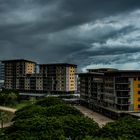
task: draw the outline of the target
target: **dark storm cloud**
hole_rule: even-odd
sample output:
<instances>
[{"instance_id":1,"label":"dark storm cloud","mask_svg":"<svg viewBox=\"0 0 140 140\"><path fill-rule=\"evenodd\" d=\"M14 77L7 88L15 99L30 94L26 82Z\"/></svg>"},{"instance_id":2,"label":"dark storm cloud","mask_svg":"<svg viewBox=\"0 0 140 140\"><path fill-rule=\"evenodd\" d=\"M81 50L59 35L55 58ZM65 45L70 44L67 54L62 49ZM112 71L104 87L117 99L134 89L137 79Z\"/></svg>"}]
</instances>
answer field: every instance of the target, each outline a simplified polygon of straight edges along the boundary
<instances>
[{"instance_id":1,"label":"dark storm cloud","mask_svg":"<svg viewBox=\"0 0 140 140\"><path fill-rule=\"evenodd\" d=\"M41 63L62 62L60 61L75 63L83 67L83 65L92 65L92 63L108 63L109 57L111 57L111 62L117 63L116 56L117 54L119 58L122 58L118 55L129 54L134 54L140 51L139 40L138 40L140 26L137 23L137 19L140 15L139 12L134 13L140 8L140 0L72 0L27 0L0 0L0 59L20 58L35 59ZM103 56L102 62L101 62L98 56ZM130 61L126 56L125 62ZM131 60L137 61L132 58Z\"/></svg>"}]
</instances>

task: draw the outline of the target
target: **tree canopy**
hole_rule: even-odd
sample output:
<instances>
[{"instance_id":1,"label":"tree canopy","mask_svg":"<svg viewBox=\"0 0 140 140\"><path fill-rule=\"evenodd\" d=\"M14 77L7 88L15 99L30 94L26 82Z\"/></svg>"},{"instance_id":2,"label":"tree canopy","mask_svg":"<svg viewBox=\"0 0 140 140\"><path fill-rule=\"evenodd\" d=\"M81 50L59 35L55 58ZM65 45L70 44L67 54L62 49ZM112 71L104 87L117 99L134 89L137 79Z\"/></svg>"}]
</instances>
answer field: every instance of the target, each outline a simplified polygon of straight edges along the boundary
<instances>
[{"instance_id":1,"label":"tree canopy","mask_svg":"<svg viewBox=\"0 0 140 140\"><path fill-rule=\"evenodd\" d=\"M61 99L49 97L49 98L42 99L38 101L34 104L29 106L27 106L17 111L13 120L13 124L11 127L0 130L0 132L1 140L69 140L67 139L76 140L139 140L140 136L140 121L131 117L126 117L114 122L110 123L109 123L102 128L99 128L98 124L91 119L88 119L90 118L84 116L81 112L73 107L73 106L65 104Z\"/></svg>"},{"instance_id":2,"label":"tree canopy","mask_svg":"<svg viewBox=\"0 0 140 140\"><path fill-rule=\"evenodd\" d=\"M0 91L0 105L15 105L19 100L19 95L17 91L13 90L2 90L4 91Z\"/></svg>"},{"instance_id":3,"label":"tree canopy","mask_svg":"<svg viewBox=\"0 0 140 140\"><path fill-rule=\"evenodd\" d=\"M61 99L54 97L47 97L45 98L44 98L36 102L35 105L39 105L43 107L47 107L55 105L59 105L57 104L61 105L59 104L64 104L64 100L63 102Z\"/></svg>"},{"instance_id":4,"label":"tree canopy","mask_svg":"<svg viewBox=\"0 0 140 140\"><path fill-rule=\"evenodd\" d=\"M2 137L9 140L14 140L18 139L23 140L21 139L51 140L63 140L70 138L73 140L75 139L80 140L86 136L86 135L90 135L94 136L97 131L98 131L99 127L97 123L90 119L86 117L78 110L70 105L65 104L61 99L56 98L52 98L48 98L42 99L36 103L27 107L27 106L17 111L13 120L13 125L5 130L5 135Z\"/></svg>"},{"instance_id":5,"label":"tree canopy","mask_svg":"<svg viewBox=\"0 0 140 140\"><path fill-rule=\"evenodd\" d=\"M80 111L73 107L72 106L63 104L64 105L59 104L61 105L56 105L47 107L43 107L36 105L32 105L20 110L15 113L15 118L14 116L13 121L17 120L18 119L27 119L32 118L36 116L48 117L52 117L56 116L56 117L69 115L73 115L77 116L78 115L82 116L83 115Z\"/></svg>"}]
</instances>

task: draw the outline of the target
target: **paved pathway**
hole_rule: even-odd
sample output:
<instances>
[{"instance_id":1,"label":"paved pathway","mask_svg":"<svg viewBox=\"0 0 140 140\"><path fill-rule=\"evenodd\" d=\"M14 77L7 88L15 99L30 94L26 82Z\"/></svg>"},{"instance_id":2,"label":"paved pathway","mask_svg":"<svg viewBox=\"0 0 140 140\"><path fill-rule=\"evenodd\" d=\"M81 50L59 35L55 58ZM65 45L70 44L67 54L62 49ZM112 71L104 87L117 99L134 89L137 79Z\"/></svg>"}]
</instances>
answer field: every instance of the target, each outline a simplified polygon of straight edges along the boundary
<instances>
[{"instance_id":1,"label":"paved pathway","mask_svg":"<svg viewBox=\"0 0 140 140\"><path fill-rule=\"evenodd\" d=\"M81 106L74 106L79 110L86 116L87 116L92 119L96 122L97 122L100 127L102 127L109 122L111 122L115 121L101 114L95 112L85 107Z\"/></svg>"},{"instance_id":2,"label":"paved pathway","mask_svg":"<svg viewBox=\"0 0 140 140\"><path fill-rule=\"evenodd\" d=\"M14 113L16 112L16 109L11 108L3 106L0 106L0 111L4 111ZM4 124L3 127L8 127L12 125L12 122L11 122ZM1 125L0 123L0 127L1 129Z\"/></svg>"},{"instance_id":3,"label":"paved pathway","mask_svg":"<svg viewBox=\"0 0 140 140\"><path fill-rule=\"evenodd\" d=\"M3 111L12 112L10 113L15 113L17 109L15 109L3 106L0 106L0 110Z\"/></svg>"},{"instance_id":4,"label":"paved pathway","mask_svg":"<svg viewBox=\"0 0 140 140\"><path fill-rule=\"evenodd\" d=\"M5 124L4 123L3 128L11 126L11 125L14 123L10 122ZM0 128L2 128L1 125L0 123Z\"/></svg>"}]
</instances>

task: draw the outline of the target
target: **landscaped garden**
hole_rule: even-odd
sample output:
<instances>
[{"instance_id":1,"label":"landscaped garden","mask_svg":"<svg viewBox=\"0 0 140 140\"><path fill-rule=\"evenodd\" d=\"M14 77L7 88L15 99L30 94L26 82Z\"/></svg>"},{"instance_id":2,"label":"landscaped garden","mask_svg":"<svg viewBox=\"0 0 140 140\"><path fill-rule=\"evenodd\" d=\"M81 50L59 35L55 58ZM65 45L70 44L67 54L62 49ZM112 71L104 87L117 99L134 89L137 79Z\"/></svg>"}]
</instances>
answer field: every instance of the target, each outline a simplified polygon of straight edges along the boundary
<instances>
[{"instance_id":1,"label":"landscaped garden","mask_svg":"<svg viewBox=\"0 0 140 140\"><path fill-rule=\"evenodd\" d=\"M119 120L115 122L109 123L102 128L99 128L98 124L91 119L87 117L86 117L78 110L72 106L64 103L60 98L50 97L48 97L37 101L32 104L23 107L17 111L16 112L13 119L12 120L13 124L9 127L1 129L0 130L0 140L139 140L140 136L140 121L131 117L126 117Z\"/></svg>"}]
</instances>

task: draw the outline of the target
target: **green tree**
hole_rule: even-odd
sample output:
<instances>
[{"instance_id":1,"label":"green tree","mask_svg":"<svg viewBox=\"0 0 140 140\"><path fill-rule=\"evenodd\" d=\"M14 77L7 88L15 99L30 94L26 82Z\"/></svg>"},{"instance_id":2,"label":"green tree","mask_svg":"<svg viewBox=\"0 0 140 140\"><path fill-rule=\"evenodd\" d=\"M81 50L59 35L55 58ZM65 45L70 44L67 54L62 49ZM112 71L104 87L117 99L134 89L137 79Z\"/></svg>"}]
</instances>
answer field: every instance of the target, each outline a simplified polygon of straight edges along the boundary
<instances>
[{"instance_id":1,"label":"green tree","mask_svg":"<svg viewBox=\"0 0 140 140\"><path fill-rule=\"evenodd\" d=\"M45 112L46 108L39 106L35 105L32 105L24 107L23 108L18 110L18 111L15 112L15 115L13 119L11 120L14 121L22 119L26 119L33 118L35 116L40 116L38 115L42 116Z\"/></svg>"},{"instance_id":2,"label":"green tree","mask_svg":"<svg viewBox=\"0 0 140 140\"><path fill-rule=\"evenodd\" d=\"M11 90L3 90L5 91L1 91L0 94L0 102L1 100L0 105L13 105L19 101L19 95L17 91Z\"/></svg>"},{"instance_id":3,"label":"green tree","mask_svg":"<svg viewBox=\"0 0 140 140\"><path fill-rule=\"evenodd\" d=\"M43 107L47 107L57 105L64 104L64 103L61 99L54 97L47 97L45 98L40 100L35 103L37 105L39 105Z\"/></svg>"},{"instance_id":4,"label":"green tree","mask_svg":"<svg viewBox=\"0 0 140 140\"><path fill-rule=\"evenodd\" d=\"M80 111L73 107L72 106L63 104L64 105L58 105L47 107L43 107L35 105L33 105L23 108L20 110L18 110L15 114L15 118L14 116L13 121L20 119L26 119L31 118L35 116L40 116L38 115L42 116L47 117L64 116L71 115L79 116L77 115L82 116L84 115L80 112Z\"/></svg>"},{"instance_id":5,"label":"green tree","mask_svg":"<svg viewBox=\"0 0 140 140\"><path fill-rule=\"evenodd\" d=\"M14 132L19 131L23 131L30 132L31 134L31 136L35 136L38 139L50 138L50 140L52 140L56 139L61 136L68 138L80 140L86 136L87 135L89 135L94 136L98 130L99 128L97 124L92 120L91 119L79 116L75 116L69 115L70 116L56 117L45 117L35 116L34 118L24 119L19 120L14 122L12 130Z\"/></svg>"},{"instance_id":6,"label":"green tree","mask_svg":"<svg viewBox=\"0 0 140 140\"><path fill-rule=\"evenodd\" d=\"M4 132L4 136L0 139L5 140L40 140L65 140L69 139L74 140L139 140L140 136L140 121L131 117L126 117L114 122L110 123L109 123L102 128L99 128L98 124L91 119L88 118L81 114L78 110L73 107L69 105L66 105L61 99L49 97L38 101L34 104L25 107L17 111L15 114L14 122L12 126L8 128Z\"/></svg>"},{"instance_id":7,"label":"green tree","mask_svg":"<svg viewBox=\"0 0 140 140\"><path fill-rule=\"evenodd\" d=\"M98 135L98 137L110 138L115 139L115 138L117 139L121 139L121 138L129 140L133 140L132 139L134 140L140 137L140 121L137 120L137 119L130 117L125 117L115 122L109 123L106 125L101 129L100 130L97 135Z\"/></svg>"}]
</instances>

